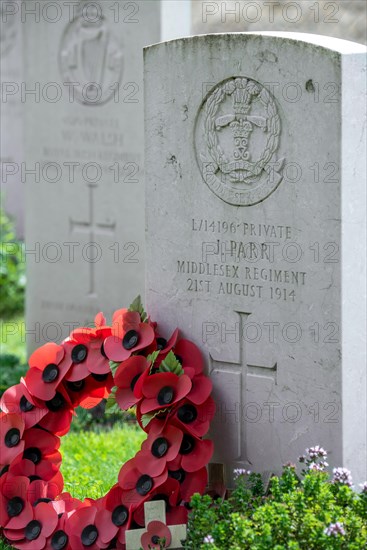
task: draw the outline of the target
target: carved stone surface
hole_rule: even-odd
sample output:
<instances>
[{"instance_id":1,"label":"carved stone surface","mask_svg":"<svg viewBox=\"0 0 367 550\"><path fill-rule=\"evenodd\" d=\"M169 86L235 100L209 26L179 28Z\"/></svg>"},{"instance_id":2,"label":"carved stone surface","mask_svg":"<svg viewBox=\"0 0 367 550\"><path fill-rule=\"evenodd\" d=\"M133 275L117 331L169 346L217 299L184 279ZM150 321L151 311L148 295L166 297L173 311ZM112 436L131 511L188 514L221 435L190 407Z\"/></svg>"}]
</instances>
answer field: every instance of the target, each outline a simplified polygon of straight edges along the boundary
<instances>
[{"instance_id":1,"label":"carved stone surface","mask_svg":"<svg viewBox=\"0 0 367 550\"><path fill-rule=\"evenodd\" d=\"M74 13L64 7L61 20L53 24L42 19L38 24L28 17L25 27L25 48L28 89L40 82L41 96L38 103L29 98L26 103L27 132L26 137L26 163L32 169L38 162L40 173L39 179L29 173L26 180L27 204L27 248L36 252L27 258L27 330L36 332L28 337L29 350L49 339L65 337L73 325L92 321L96 312L104 310L107 316L119 305L130 303L134 296L144 291L144 232L142 74L142 49L145 44L157 41L160 35L160 16L158 4L137 2L126 10L124 2L83 2L76 3ZM54 103L47 99L53 92L52 81L62 93L60 99Z\"/></svg>"},{"instance_id":2,"label":"carved stone surface","mask_svg":"<svg viewBox=\"0 0 367 550\"><path fill-rule=\"evenodd\" d=\"M306 447L319 444L330 451L330 465L351 467L356 482L366 479L366 445L365 292L365 130L365 46L314 35L266 34L201 35L145 49L147 236L147 308L164 328L181 327L184 336L194 340L203 350L214 387L217 413L211 434L215 442L214 462L226 465L227 481L231 484L233 467L276 473L287 460L295 462Z\"/></svg>"},{"instance_id":3,"label":"carved stone surface","mask_svg":"<svg viewBox=\"0 0 367 550\"><path fill-rule=\"evenodd\" d=\"M144 262L143 107L143 46L160 41L162 6L160 0L131 2L108 0L98 1L82 0L59 5L58 21L51 22L46 18L56 17L51 4L46 12L40 2L22 2L29 9L41 10L39 19L29 14L24 25L26 80L27 90L36 90L36 96L29 93L24 104L27 126L26 141L25 186L27 194L27 321L29 351L47 340L65 338L72 327L91 322L98 311L102 310L109 317L117 307L128 306L138 293L144 295ZM181 7L174 1L169 12L165 9L164 20L181 15ZM181 26L180 35L189 34L188 17Z\"/></svg>"},{"instance_id":4,"label":"carved stone surface","mask_svg":"<svg viewBox=\"0 0 367 550\"><path fill-rule=\"evenodd\" d=\"M0 2L0 67L2 96L0 108L0 117L1 149L0 160L2 205L14 221L18 238L24 238L24 184L21 173L21 163L24 159L23 154L23 125L22 116L23 108L21 94L21 88L23 80L22 27L20 9L21 1L12 0L6 3Z\"/></svg>"},{"instance_id":5,"label":"carved stone surface","mask_svg":"<svg viewBox=\"0 0 367 550\"><path fill-rule=\"evenodd\" d=\"M262 201L276 189L282 178L281 172L284 159L277 161L275 154L279 146L281 127L280 119L274 99L267 89L257 82L247 78L233 77L217 85L206 97L199 113L195 132L197 161L204 180L215 194L230 204L241 206L249 206Z\"/></svg>"}]
</instances>

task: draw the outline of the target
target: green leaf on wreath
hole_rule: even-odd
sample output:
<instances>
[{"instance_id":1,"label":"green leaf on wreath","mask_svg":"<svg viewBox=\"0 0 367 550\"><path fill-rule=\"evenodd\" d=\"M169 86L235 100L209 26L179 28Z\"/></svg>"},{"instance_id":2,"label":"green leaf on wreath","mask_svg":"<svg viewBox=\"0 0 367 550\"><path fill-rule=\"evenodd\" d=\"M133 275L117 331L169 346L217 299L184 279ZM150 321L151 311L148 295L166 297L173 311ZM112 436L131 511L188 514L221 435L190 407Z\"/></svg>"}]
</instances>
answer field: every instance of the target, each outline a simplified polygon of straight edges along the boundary
<instances>
[{"instance_id":1,"label":"green leaf on wreath","mask_svg":"<svg viewBox=\"0 0 367 550\"><path fill-rule=\"evenodd\" d=\"M151 421L156 417L165 413L170 410L170 407L169 407L165 409L161 409L157 411L155 411L151 413L143 414L141 417L141 423L144 428L146 428Z\"/></svg>"},{"instance_id":2,"label":"green leaf on wreath","mask_svg":"<svg viewBox=\"0 0 367 550\"><path fill-rule=\"evenodd\" d=\"M110 369L112 373L113 376L115 376L117 370L120 364L119 362L109 361Z\"/></svg>"},{"instance_id":3,"label":"green leaf on wreath","mask_svg":"<svg viewBox=\"0 0 367 550\"><path fill-rule=\"evenodd\" d=\"M149 413L147 414L143 414L141 418L141 421L143 428L146 428L150 422L154 417L155 416L154 413Z\"/></svg>"},{"instance_id":4,"label":"green leaf on wreath","mask_svg":"<svg viewBox=\"0 0 367 550\"><path fill-rule=\"evenodd\" d=\"M150 368L149 374L152 374L152 371L154 367L154 364L160 352L158 349L151 354L150 353L147 357L147 361L151 363Z\"/></svg>"},{"instance_id":5,"label":"green leaf on wreath","mask_svg":"<svg viewBox=\"0 0 367 550\"><path fill-rule=\"evenodd\" d=\"M177 359L172 351L170 351L166 357L162 362L158 370L158 372L171 372L179 376L181 376L184 372L181 364Z\"/></svg>"},{"instance_id":6,"label":"green leaf on wreath","mask_svg":"<svg viewBox=\"0 0 367 550\"><path fill-rule=\"evenodd\" d=\"M142 303L141 297L139 294L131 304L129 308L129 311L134 312L138 312L140 315L142 322L147 322L148 317L146 311L145 313L144 307Z\"/></svg>"}]
</instances>

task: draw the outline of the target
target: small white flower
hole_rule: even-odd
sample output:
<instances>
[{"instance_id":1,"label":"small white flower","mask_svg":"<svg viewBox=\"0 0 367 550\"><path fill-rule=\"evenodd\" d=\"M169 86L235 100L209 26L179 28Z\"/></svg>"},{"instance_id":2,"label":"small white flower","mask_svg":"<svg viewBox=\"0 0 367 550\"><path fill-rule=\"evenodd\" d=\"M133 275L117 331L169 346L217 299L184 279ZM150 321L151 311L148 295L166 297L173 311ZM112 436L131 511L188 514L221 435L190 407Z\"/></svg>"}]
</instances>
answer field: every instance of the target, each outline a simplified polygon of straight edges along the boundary
<instances>
[{"instance_id":1,"label":"small white flower","mask_svg":"<svg viewBox=\"0 0 367 550\"><path fill-rule=\"evenodd\" d=\"M335 522L337 523L331 523L324 531L325 534L329 536L333 536L335 537L339 535L343 536L346 534L342 524L339 522Z\"/></svg>"},{"instance_id":2,"label":"small white flower","mask_svg":"<svg viewBox=\"0 0 367 550\"><path fill-rule=\"evenodd\" d=\"M333 477L332 481L333 483L337 483L344 484L350 487L354 484L353 483L351 473L347 468L339 467L333 469Z\"/></svg>"},{"instance_id":3,"label":"small white flower","mask_svg":"<svg viewBox=\"0 0 367 550\"><path fill-rule=\"evenodd\" d=\"M250 475L252 471L244 469L241 469L237 468L239 469L234 469L234 475L235 479L243 475Z\"/></svg>"},{"instance_id":4,"label":"small white flower","mask_svg":"<svg viewBox=\"0 0 367 550\"><path fill-rule=\"evenodd\" d=\"M363 483L359 484L362 489L362 491L363 493L367 493L367 481L366 481Z\"/></svg>"},{"instance_id":5,"label":"small white flower","mask_svg":"<svg viewBox=\"0 0 367 550\"><path fill-rule=\"evenodd\" d=\"M309 470L318 471L324 471L325 466L329 465L328 464L324 462L319 463L313 462L311 462L308 467L309 467Z\"/></svg>"},{"instance_id":6,"label":"small white flower","mask_svg":"<svg viewBox=\"0 0 367 550\"><path fill-rule=\"evenodd\" d=\"M214 543L214 538L210 535L206 535L203 541L205 543L211 544Z\"/></svg>"}]
</instances>

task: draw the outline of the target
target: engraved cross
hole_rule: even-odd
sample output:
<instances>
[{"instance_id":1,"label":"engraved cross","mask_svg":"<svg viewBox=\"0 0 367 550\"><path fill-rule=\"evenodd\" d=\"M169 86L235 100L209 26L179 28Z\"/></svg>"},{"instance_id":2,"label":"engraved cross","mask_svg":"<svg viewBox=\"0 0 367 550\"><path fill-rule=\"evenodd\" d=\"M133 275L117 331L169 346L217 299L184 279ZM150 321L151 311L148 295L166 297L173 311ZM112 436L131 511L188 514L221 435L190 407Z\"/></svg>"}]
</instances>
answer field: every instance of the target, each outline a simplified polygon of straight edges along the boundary
<instances>
[{"instance_id":1,"label":"engraved cross","mask_svg":"<svg viewBox=\"0 0 367 550\"><path fill-rule=\"evenodd\" d=\"M251 313L236 311L239 317L239 330L240 338L239 361L227 361L217 360L210 355L210 375L216 374L223 375L229 374L236 375L239 383L238 393L239 397L239 417L235 427L237 432L236 437L237 444L236 451L236 456L233 456L231 462L240 462L245 466L252 466L248 457L248 453L246 437L246 420L243 413L246 402L246 397L247 377L251 376L273 380L274 384L277 384L277 363L274 363L271 367L252 364L249 365L243 343L243 334L244 324ZM219 386L218 391L222 389Z\"/></svg>"},{"instance_id":2,"label":"engraved cross","mask_svg":"<svg viewBox=\"0 0 367 550\"><path fill-rule=\"evenodd\" d=\"M69 219L70 223L70 231L75 233L88 234L89 244L97 244L95 241L96 236L106 236L113 237L115 234L116 221L109 223L99 223L95 221L95 202L94 191L97 186L92 184L88 184L89 202L89 213L88 220L84 221ZM89 264L89 287L88 296L96 296L95 285L95 266L96 260L92 259L87 259Z\"/></svg>"}]
</instances>

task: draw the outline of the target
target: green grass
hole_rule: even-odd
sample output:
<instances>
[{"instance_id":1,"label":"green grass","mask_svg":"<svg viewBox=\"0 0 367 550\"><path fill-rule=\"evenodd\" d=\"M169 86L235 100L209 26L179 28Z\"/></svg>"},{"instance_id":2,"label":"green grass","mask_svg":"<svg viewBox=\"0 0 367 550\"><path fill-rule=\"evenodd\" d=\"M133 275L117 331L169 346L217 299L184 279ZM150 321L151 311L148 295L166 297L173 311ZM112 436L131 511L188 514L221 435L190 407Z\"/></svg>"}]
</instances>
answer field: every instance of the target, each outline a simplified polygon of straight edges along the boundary
<instances>
[{"instance_id":1,"label":"green grass","mask_svg":"<svg viewBox=\"0 0 367 550\"><path fill-rule=\"evenodd\" d=\"M1 354L13 354L19 357L21 363L26 363L26 353L25 330L24 316L19 316L9 320L0 319L0 332Z\"/></svg>"},{"instance_id":2,"label":"green grass","mask_svg":"<svg viewBox=\"0 0 367 550\"><path fill-rule=\"evenodd\" d=\"M63 458L61 469L65 483L64 491L69 492L76 498L83 499L87 497L96 499L104 495L117 481L118 472L123 464L129 459L133 457L140 448L142 441L146 438L146 434L138 427L126 425L122 427L116 425L111 430L97 433L92 431L75 433L71 432L62 438L61 451Z\"/></svg>"}]
</instances>

